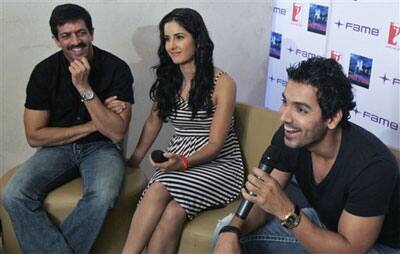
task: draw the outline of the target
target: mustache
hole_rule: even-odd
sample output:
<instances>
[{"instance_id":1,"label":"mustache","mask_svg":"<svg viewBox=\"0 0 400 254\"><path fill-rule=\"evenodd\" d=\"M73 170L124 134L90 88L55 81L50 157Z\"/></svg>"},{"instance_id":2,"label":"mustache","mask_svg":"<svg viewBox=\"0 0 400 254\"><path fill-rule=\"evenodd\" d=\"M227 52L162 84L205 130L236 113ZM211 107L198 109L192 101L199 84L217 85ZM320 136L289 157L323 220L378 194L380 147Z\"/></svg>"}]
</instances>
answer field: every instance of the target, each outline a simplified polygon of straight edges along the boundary
<instances>
[{"instance_id":1,"label":"mustache","mask_svg":"<svg viewBox=\"0 0 400 254\"><path fill-rule=\"evenodd\" d=\"M75 48L82 48L86 47L86 43L80 42L82 43L80 43L77 45L72 45L67 47L68 50L71 50Z\"/></svg>"}]
</instances>

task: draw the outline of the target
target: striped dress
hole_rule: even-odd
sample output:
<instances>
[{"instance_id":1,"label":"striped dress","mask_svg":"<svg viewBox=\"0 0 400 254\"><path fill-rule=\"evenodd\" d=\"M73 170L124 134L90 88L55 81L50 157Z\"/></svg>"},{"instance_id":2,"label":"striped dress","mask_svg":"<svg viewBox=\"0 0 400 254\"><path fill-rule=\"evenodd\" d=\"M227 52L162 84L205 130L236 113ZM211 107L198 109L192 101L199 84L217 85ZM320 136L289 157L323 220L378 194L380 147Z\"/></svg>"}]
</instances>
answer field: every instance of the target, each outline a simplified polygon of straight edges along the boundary
<instances>
[{"instance_id":1,"label":"striped dress","mask_svg":"<svg viewBox=\"0 0 400 254\"><path fill-rule=\"evenodd\" d=\"M177 203L178 203L185 209L188 219L192 219L200 212L204 210L225 205L235 200L238 196L244 180L244 169L238 140L234 128L234 118L232 117L227 137L223 146L218 156L214 159L206 163L189 168L183 172L179 171L171 171L163 172L157 169L150 181L144 193L152 183L158 182L163 184ZM215 105L211 116L207 116L207 111L203 110L198 111L194 119L191 119L191 111L187 102L182 99L178 99L176 113L169 117L169 120L175 128L175 132L166 151L178 154L182 154L189 157L208 143L211 124L213 115L215 111ZM213 83L215 84L220 74L219 74Z\"/></svg>"}]
</instances>

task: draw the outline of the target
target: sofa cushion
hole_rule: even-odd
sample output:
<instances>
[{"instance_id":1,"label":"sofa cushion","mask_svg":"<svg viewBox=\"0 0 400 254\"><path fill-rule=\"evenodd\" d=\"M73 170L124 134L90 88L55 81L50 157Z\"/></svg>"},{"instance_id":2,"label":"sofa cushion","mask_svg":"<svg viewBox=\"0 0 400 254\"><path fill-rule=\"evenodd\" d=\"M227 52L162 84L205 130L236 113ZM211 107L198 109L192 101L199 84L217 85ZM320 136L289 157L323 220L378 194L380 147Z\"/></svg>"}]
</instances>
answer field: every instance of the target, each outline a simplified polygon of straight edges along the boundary
<instances>
[{"instance_id":1,"label":"sofa cushion","mask_svg":"<svg viewBox=\"0 0 400 254\"><path fill-rule=\"evenodd\" d=\"M232 213L236 210L241 201L237 200L223 208L212 210L206 211L201 213L193 220L187 223L184 228L180 242L179 246L178 253L183 253L187 254L192 253L211 253L211 245L213 233L219 219L221 219L230 213Z\"/></svg>"}]
</instances>

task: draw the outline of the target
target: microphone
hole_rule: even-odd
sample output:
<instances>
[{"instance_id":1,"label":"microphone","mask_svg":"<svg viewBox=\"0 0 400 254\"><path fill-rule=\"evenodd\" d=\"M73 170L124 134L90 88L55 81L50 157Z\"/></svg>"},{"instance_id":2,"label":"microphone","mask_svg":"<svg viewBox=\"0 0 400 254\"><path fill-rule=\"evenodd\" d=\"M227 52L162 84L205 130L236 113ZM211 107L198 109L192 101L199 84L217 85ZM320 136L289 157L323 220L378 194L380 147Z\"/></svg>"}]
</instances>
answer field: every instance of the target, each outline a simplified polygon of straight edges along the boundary
<instances>
[{"instance_id":1,"label":"microphone","mask_svg":"<svg viewBox=\"0 0 400 254\"><path fill-rule=\"evenodd\" d=\"M155 150L151 153L151 157L153 161L157 163L161 163L166 161L169 160L165 157L163 155L164 152L160 150Z\"/></svg>"},{"instance_id":2,"label":"microphone","mask_svg":"<svg viewBox=\"0 0 400 254\"><path fill-rule=\"evenodd\" d=\"M265 151L258 167L259 168L263 171L269 174L273 169L271 162L275 162L278 161L280 154L280 148L276 146L272 145L270 145ZM243 199L237 211L236 212L236 216L237 216L242 219L245 219L250 211L253 205L253 203L248 200Z\"/></svg>"}]
</instances>

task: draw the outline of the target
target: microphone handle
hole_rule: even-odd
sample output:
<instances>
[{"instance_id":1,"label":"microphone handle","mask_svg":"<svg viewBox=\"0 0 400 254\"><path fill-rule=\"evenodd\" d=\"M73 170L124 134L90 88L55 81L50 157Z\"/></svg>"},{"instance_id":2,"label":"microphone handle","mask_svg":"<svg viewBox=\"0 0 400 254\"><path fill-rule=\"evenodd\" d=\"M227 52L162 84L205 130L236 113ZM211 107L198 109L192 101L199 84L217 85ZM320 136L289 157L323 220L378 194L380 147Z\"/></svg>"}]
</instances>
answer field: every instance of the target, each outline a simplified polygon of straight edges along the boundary
<instances>
[{"instance_id":1,"label":"microphone handle","mask_svg":"<svg viewBox=\"0 0 400 254\"><path fill-rule=\"evenodd\" d=\"M236 216L244 220L246 218L250 211L253 205L253 203L248 200L242 200L240 205L237 211L236 212Z\"/></svg>"},{"instance_id":2,"label":"microphone handle","mask_svg":"<svg viewBox=\"0 0 400 254\"><path fill-rule=\"evenodd\" d=\"M253 203L248 200L242 200L240 205L237 211L236 212L236 216L244 220L246 218L250 211L253 205ZM260 163L259 168L263 171L269 173L272 171L273 167L267 165L263 163Z\"/></svg>"}]
</instances>

